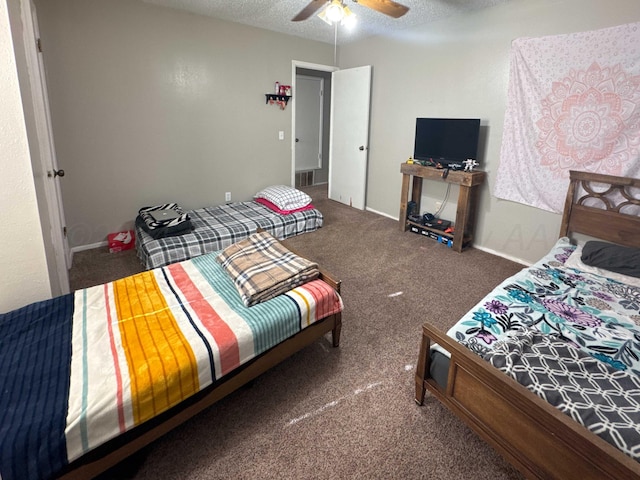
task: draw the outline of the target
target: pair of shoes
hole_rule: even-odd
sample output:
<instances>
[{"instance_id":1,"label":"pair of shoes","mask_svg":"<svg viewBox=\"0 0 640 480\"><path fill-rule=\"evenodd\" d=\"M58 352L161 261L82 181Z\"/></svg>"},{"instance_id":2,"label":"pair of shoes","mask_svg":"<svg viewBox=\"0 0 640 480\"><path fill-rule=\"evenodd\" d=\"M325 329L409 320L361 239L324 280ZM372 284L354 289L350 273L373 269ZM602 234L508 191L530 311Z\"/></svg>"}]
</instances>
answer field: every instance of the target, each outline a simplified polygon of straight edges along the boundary
<instances>
[{"instance_id":1,"label":"pair of shoes","mask_svg":"<svg viewBox=\"0 0 640 480\"><path fill-rule=\"evenodd\" d=\"M115 241L118 241L123 243L124 244L128 244L131 242L132 238L131 234L128 230L127 232L121 232L117 234L114 238Z\"/></svg>"}]
</instances>

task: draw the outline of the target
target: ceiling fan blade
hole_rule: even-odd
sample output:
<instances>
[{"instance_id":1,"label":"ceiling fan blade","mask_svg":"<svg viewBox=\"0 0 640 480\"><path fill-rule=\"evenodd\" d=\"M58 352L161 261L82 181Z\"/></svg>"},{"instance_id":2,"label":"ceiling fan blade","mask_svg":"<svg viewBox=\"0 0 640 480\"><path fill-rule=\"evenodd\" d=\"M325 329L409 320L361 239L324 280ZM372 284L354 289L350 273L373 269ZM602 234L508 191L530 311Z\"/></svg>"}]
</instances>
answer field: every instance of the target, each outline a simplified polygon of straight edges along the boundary
<instances>
[{"instance_id":1,"label":"ceiling fan blade","mask_svg":"<svg viewBox=\"0 0 640 480\"><path fill-rule=\"evenodd\" d=\"M408 12L409 8L405 6L395 2L391 0L353 0L359 4L395 18L399 18Z\"/></svg>"},{"instance_id":2,"label":"ceiling fan blade","mask_svg":"<svg viewBox=\"0 0 640 480\"><path fill-rule=\"evenodd\" d=\"M312 1L291 20L294 21L302 21L307 19L313 15L316 11L320 10L320 8L330 0L310 0Z\"/></svg>"}]
</instances>

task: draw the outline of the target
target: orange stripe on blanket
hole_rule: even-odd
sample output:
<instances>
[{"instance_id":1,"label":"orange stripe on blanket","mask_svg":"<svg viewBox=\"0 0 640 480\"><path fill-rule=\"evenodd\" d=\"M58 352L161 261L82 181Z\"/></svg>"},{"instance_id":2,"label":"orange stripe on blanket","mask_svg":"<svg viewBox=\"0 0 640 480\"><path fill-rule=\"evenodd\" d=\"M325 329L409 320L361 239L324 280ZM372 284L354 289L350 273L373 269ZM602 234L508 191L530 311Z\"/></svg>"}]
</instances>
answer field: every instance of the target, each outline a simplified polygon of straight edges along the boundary
<instances>
[{"instance_id":1,"label":"orange stripe on blanket","mask_svg":"<svg viewBox=\"0 0 640 480\"><path fill-rule=\"evenodd\" d=\"M191 347L181 331L160 290L153 273L145 272L113 282L113 288L122 342L128 365L130 379L134 422L139 424L166 410L199 390L196 360Z\"/></svg>"},{"instance_id":2,"label":"orange stripe on blanket","mask_svg":"<svg viewBox=\"0 0 640 480\"><path fill-rule=\"evenodd\" d=\"M116 396L117 400L118 421L120 432L124 432L126 429L124 414L123 399L123 385L122 376L118 360L117 349L115 343L113 328L113 320L111 312L109 294L109 283L104 284L104 294L108 331L110 344L110 348L114 363L115 376L117 388Z\"/></svg>"},{"instance_id":3,"label":"orange stripe on blanket","mask_svg":"<svg viewBox=\"0 0 640 480\"><path fill-rule=\"evenodd\" d=\"M315 315L314 322L328 315L335 313L340 309L335 309L336 296L334 290L324 282L319 280L316 280L303 285L303 288L313 297L315 304Z\"/></svg>"},{"instance_id":4,"label":"orange stripe on blanket","mask_svg":"<svg viewBox=\"0 0 640 480\"><path fill-rule=\"evenodd\" d=\"M228 373L240 365L240 354L238 340L234 332L215 310L198 289L180 263L172 264L167 267L181 292L204 326L213 337L219 349L221 375Z\"/></svg>"}]
</instances>

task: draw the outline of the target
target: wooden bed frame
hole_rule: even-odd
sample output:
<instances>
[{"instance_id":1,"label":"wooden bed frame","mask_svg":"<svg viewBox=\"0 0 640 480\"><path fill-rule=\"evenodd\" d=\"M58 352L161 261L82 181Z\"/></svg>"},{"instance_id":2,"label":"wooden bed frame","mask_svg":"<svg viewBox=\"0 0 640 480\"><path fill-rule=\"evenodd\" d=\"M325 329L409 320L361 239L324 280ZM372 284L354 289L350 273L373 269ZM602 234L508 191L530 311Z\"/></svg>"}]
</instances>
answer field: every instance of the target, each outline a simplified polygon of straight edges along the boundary
<instances>
[{"instance_id":1,"label":"wooden bed frame","mask_svg":"<svg viewBox=\"0 0 640 480\"><path fill-rule=\"evenodd\" d=\"M491 445L528 478L561 479L640 479L640 464L576 422L448 336L426 323L423 329L415 380L416 384L416 402L422 406L427 389ZM578 233L627 246L640 247L640 217L623 213L630 207L640 210L640 199L634 198L629 188L640 188L640 179L627 178L572 171L559 237ZM451 354L446 388L440 387L430 375L430 347L432 342L437 343ZM611 196L621 198L616 202Z\"/></svg>"},{"instance_id":2,"label":"wooden bed frame","mask_svg":"<svg viewBox=\"0 0 640 480\"><path fill-rule=\"evenodd\" d=\"M112 467L223 398L256 378L300 350L314 342L331 331L333 348L339 346L342 321L341 313L339 312L314 323L288 339L273 347L195 395L156 418L97 448L71 463L59 479L91 479ZM341 283L325 271L320 270L320 278L340 294Z\"/></svg>"}]
</instances>

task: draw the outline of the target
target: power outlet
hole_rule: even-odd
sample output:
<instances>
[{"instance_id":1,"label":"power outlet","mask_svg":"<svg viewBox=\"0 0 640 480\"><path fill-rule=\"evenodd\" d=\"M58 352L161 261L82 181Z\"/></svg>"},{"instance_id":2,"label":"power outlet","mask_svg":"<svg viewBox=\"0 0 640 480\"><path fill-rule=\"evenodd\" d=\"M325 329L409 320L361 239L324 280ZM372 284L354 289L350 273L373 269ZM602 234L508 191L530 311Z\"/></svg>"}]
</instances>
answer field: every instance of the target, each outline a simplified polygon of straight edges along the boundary
<instances>
[{"instance_id":1,"label":"power outlet","mask_svg":"<svg viewBox=\"0 0 640 480\"><path fill-rule=\"evenodd\" d=\"M442 205L442 202L440 201L436 201L435 204L435 208L437 212L441 207Z\"/></svg>"},{"instance_id":2,"label":"power outlet","mask_svg":"<svg viewBox=\"0 0 640 480\"><path fill-rule=\"evenodd\" d=\"M225 200L226 202L230 202L231 200L231 192L225 192Z\"/></svg>"}]
</instances>

